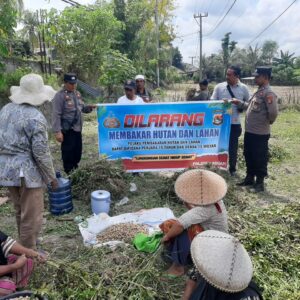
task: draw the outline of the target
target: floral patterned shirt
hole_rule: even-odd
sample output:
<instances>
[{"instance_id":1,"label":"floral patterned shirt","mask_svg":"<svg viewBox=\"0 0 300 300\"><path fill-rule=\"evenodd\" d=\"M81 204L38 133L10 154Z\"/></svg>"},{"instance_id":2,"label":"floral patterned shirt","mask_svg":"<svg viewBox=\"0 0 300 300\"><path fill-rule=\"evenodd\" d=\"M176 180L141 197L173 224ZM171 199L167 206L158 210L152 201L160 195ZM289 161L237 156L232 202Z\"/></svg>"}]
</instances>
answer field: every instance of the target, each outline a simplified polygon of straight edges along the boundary
<instances>
[{"instance_id":1,"label":"floral patterned shirt","mask_svg":"<svg viewBox=\"0 0 300 300\"><path fill-rule=\"evenodd\" d=\"M22 171L25 181L26 187L31 188L43 187L45 183L48 184L55 178L55 174L48 142L47 122L44 116L36 107L26 104L19 104L9 103L3 107L0 114L0 185L5 186L21 186L21 182L20 171Z\"/></svg>"}]
</instances>

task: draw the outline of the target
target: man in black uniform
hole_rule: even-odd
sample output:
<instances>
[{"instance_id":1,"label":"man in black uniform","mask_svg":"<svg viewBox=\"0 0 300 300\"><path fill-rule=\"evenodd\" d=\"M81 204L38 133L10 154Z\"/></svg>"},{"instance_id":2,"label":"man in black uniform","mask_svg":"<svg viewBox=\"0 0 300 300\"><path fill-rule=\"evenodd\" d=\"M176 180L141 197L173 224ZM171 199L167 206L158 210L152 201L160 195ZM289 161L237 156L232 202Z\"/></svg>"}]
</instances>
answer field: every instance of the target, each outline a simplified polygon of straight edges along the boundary
<instances>
[{"instance_id":1,"label":"man in black uniform","mask_svg":"<svg viewBox=\"0 0 300 300\"><path fill-rule=\"evenodd\" d=\"M89 113L97 106L93 105L85 105L81 97L81 95L76 89L77 78L75 74L71 73L64 74L64 87L58 92L56 94L52 102L53 106L52 126L57 141L61 143L62 159L65 172L69 174L72 170L77 168L81 158L82 150L82 128L83 122L82 113Z\"/></svg>"},{"instance_id":2,"label":"man in black uniform","mask_svg":"<svg viewBox=\"0 0 300 300\"><path fill-rule=\"evenodd\" d=\"M256 192L264 191L264 179L267 175L268 153L268 141L270 137L270 125L274 123L278 115L277 98L276 94L271 89L269 84L271 77L271 73L272 69L269 67L257 67L256 71L253 75L255 76L255 81L258 86L258 89L252 97L249 102L239 103L246 109L244 147L244 153L247 170L245 179L237 185L244 186L249 186L253 185ZM235 99L231 102L236 104L240 101Z\"/></svg>"}]
</instances>

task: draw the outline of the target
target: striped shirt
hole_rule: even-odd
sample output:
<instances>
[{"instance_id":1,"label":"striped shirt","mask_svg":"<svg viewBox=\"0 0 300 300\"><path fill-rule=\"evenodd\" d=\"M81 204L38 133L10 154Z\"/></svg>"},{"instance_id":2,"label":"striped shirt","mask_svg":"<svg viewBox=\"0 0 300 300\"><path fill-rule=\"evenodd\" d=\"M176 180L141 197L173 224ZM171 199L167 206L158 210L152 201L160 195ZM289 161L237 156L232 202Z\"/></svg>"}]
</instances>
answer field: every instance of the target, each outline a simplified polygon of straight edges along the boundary
<instances>
[{"instance_id":1,"label":"striped shirt","mask_svg":"<svg viewBox=\"0 0 300 300\"><path fill-rule=\"evenodd\" d=\"M0 231L0 265L6 265L7 263L7 258L9 254L11 249L16 242L15 240L7 236L7 235Z\"/></svg>"}]
</instances>

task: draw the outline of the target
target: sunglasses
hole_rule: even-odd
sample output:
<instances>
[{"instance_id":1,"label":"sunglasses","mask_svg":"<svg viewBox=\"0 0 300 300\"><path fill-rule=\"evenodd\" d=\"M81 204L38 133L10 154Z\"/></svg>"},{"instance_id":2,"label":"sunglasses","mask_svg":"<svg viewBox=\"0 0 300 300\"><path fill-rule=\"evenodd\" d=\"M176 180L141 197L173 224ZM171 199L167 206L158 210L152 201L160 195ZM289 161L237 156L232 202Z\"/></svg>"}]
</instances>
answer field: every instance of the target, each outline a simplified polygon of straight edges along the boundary
<instances>
[{"instance_id":1,"label":"sunglasses","mask_svg":"<svg viewBox=\"0 0 300 300\"><path fill-rule=\"evenodd\" d=\"M133 89L129 88L125 88L125 91L133 91Z\"/></svg>"},{"instance_id":2,"label":"sunglasses","mask_svg":"<svg viewBox=\"0 0 300 300\"><path fill-rule=\"evenodd\" d=\"M136 80L137 84L139 82L144 82L144 80Z\"/></svg>"}]
</instances>

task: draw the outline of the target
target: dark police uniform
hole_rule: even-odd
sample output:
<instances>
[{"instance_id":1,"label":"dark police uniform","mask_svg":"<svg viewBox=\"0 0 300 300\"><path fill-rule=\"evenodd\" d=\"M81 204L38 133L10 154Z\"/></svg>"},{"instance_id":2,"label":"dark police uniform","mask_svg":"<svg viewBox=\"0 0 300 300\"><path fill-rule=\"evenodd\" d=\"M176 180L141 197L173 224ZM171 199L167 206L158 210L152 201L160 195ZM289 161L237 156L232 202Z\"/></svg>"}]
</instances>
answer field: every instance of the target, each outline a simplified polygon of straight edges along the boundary
<instances>
[{"instance_id":1,"label":"dark police uniform","mask_svg":"<svg viewBox=\"0 0 300 300\"><path fill-rule=\"evenodd\" d=\"M67 174L72 170L77 168L81 159L82 151L82 134L81 134L83 122L82 113L89 113L93 110L90 106L85 106L80 93L76 90L71 92L63 88L58 92L57 92L52 102L53 103L53 107L52 128L55 133L62 131L64 139L61 145L62 157L64 169ZM64 80L67 82L75 83L77 79L74 74L65 74Z\"/></svg>"},{"instance_id":2,"label":"dark police uniform","mask_svg":"<svg viewBox=\"0 0 300 300\"><path fill-rule=\"evenodd\" d=\"M264 179L267 175L268 153L268 141L270 137L270 125L275 121L278 114L277 97L275 93L271 89L269 84L259 88L253 96L248 104L244 103L247 108L245 122L244 153L247 170L247 177L241 185L249 185L254 183L254 179L256 176L256 185L260 191L264 190L263 183ZM258 67L256 71L255 75L266 75L271 76L271 68L265 67Z\"/></svg>"}]
</instances>

